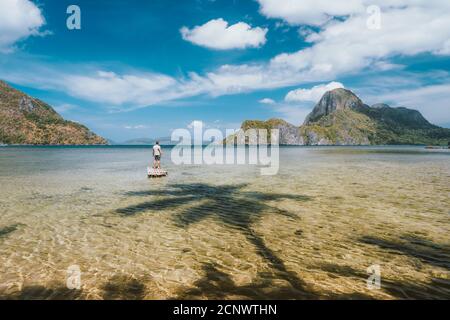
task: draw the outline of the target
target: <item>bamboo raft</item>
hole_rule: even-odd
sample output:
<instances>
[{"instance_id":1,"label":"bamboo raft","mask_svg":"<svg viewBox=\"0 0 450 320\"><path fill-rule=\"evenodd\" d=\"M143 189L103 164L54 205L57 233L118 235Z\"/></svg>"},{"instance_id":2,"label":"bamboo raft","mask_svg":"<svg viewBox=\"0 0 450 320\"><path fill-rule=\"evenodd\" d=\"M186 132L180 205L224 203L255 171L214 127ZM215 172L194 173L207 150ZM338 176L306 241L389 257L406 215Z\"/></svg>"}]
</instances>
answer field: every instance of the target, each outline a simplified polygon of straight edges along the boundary
<instances>
[{"instance_id":1,"label":"bamboo raft","mask_svg":"<svg viewBox=\"0 0 450 320\"><path fill-rule=\"evenodd\" d=\"M148 167L147 169L148 177L151 178L156 178L165 177L169 174L168 173L166 170L155 168Z\"/></svg>"}]
</instances>

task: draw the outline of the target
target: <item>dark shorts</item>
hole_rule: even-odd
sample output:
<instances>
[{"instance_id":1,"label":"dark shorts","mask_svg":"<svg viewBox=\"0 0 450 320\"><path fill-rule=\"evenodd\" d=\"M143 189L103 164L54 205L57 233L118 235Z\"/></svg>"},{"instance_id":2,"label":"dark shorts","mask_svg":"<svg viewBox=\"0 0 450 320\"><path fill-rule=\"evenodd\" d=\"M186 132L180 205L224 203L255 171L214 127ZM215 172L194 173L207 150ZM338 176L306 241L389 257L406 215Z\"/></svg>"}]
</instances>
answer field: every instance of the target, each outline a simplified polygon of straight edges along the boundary
<instances>
[{"instance_id":1,"label":"dark shorts","mask_svg":"<svg viewBox=\"0 0 450 320\"><path fill-rule=\"evenodd\" d=\"M156 155L154 156L156 161L160 161L161 157L160 155Z\"/></svg>"}]
</instances>

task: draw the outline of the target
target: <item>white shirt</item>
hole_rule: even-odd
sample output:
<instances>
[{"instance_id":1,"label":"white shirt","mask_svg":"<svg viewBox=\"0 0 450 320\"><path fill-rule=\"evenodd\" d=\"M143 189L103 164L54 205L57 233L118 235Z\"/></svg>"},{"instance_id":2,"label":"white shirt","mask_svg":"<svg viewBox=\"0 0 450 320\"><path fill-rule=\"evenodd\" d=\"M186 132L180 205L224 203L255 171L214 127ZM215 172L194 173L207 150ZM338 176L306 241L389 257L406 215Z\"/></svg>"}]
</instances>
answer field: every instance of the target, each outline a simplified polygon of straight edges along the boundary
<instances>
[{"instance_id":1,"label":"white shirt","mask_svg":"<svg viewBox=\"0 0 450 320\"><path fill-rule=\"evenodd\" d=\"M153 151L155 156L160 156L161 154L161 147L159 145L155 145L154 147L153 145Z\"/></svg>"}]
</instances>

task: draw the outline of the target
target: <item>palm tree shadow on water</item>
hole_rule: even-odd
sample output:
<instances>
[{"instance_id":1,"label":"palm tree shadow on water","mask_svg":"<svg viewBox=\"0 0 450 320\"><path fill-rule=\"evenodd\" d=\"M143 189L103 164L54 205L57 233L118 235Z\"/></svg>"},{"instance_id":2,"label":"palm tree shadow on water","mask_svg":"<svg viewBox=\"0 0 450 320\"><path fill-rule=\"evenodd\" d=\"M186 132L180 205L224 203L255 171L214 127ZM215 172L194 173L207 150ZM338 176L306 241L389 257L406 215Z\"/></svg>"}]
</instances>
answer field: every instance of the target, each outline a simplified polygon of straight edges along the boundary
<instances>
[{"instance_id":1,"label":"palm tree shadow on water","mask_svg":"<svg viewBox=\"0 0 450 320\"><path fill-rule=\"evenodd\" d=\"M219 271L215 264L207 264L203 266L206 278L196 283L197 289L201 289L201 293L210 297L219 297L223 294L238 294L250 298L311 298L315 297L296 273L288 270L282 260L267 246L262 238L252 228L253 224L259 221L264 215L272 213L279 214L294 220L299 218L296 214L271 206L266 202L287 199L302 202L312 200L308 196L245 191L246 184L218 186L196 183L198 184L173 184L169 190L154 191L130 192L126 195L135 196L162 196L163 198L142 203L117 210L118 213L124 216L131 216L146 211L176 208L194 203L194 205L174 214L174 224L181 228L186 228L207 218L213 218L223 225L243 234L246 238L255 248L256 253L263 258L273 271L273 276L266 273L260 273L254 283L246 287L236 287L229 276ZM288 287L275 288L271 278L284 280L288 283ZM200 292L193 289L181 294L182 297L193 296ZM262 289L272 288L270 293ZM212 285L207 285L210 280ZM197 206L194 202L200 202Z\"/></svg>"},{"instance_id":2,"label":"palm tree shadow on water","mask_svg":"<svg viewBox=\"0 0 450 320\"><path fill-rule=\"evenodd\" d=\"M205 262L202 266L204 275L190 287L180 291L174 298L179 299L221 299L231 297L253 299L375 299L372 295L363 292L341 293L326 290L318 292L309 287L295 272L288 270L283 260L272 250L267 246L263 238L253 230L253 225L259 221L265 214L279 214L295 221L299 216L291 212L273 206L268 202L287 199L301 203L312 200L309 196L245 191L247 184L214 186L206 184L176 184L165 190L129 192L128 196L155 196L155 199L124 208L120 208L116 212L125 217L145 212L181 208L172 217L175 225L181 228L185 228L209 218L215 219L219 223L245 236L248 242L252 244L256 252L267 264L270 268L270 272L258 272L251 283L240 285L234 282L231 275L223 272L218 264ZM435 283L431 285L426 283L414 284L407 282L400 282L384 278L384 291L395 298L406 299L438 297L447 297L446 285L439 284L439 290L434 290ZM435 249L431 255L428 251L437 247L421 240L420 244L428 250L423 252L415 248L395 246L400 253L422 258L425 262L438 265L431 259L438 255ZM365 283L367 274L351 268L334 265L317 266L322 270L344 277L352 276ZM385 249L392 249L392 244L365 237L360 241L371 244L376 244Z\"/></svg>"}]
</instances>

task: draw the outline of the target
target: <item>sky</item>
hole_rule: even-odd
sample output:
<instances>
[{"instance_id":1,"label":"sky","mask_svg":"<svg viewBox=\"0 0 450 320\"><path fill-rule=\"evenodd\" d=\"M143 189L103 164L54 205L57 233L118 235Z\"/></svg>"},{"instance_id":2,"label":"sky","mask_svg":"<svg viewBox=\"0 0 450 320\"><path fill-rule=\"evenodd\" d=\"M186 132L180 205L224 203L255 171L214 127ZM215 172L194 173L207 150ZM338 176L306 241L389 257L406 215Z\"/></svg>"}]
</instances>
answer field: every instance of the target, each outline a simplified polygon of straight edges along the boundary
<instances>
[{"instance_id":1,"label":"sky","mask_svg":"<svg viewBox=\"0 0 450 320\"><path fill-rule=\"evenodd\" d=\"M418 110L432 123L450 128L450 1L432 0L142 0L0 0L0 78L17 88L52 105L64 118L82 123L102 136L117 142L135 138L169 136L174 129L188 127L195 121L202 121L205 127L223 129L239 128L242 121L248 119L266 120L275 117L299 125L326 91L341 87L353 90L366 104L387 103L394 107L404 106ZM74 10L67 13L69 5L76 5L80 10L80 20L74 20ZM79 21L80 29L68 29L68 20L73 23Z\"/></svg>"}]
</instances>

